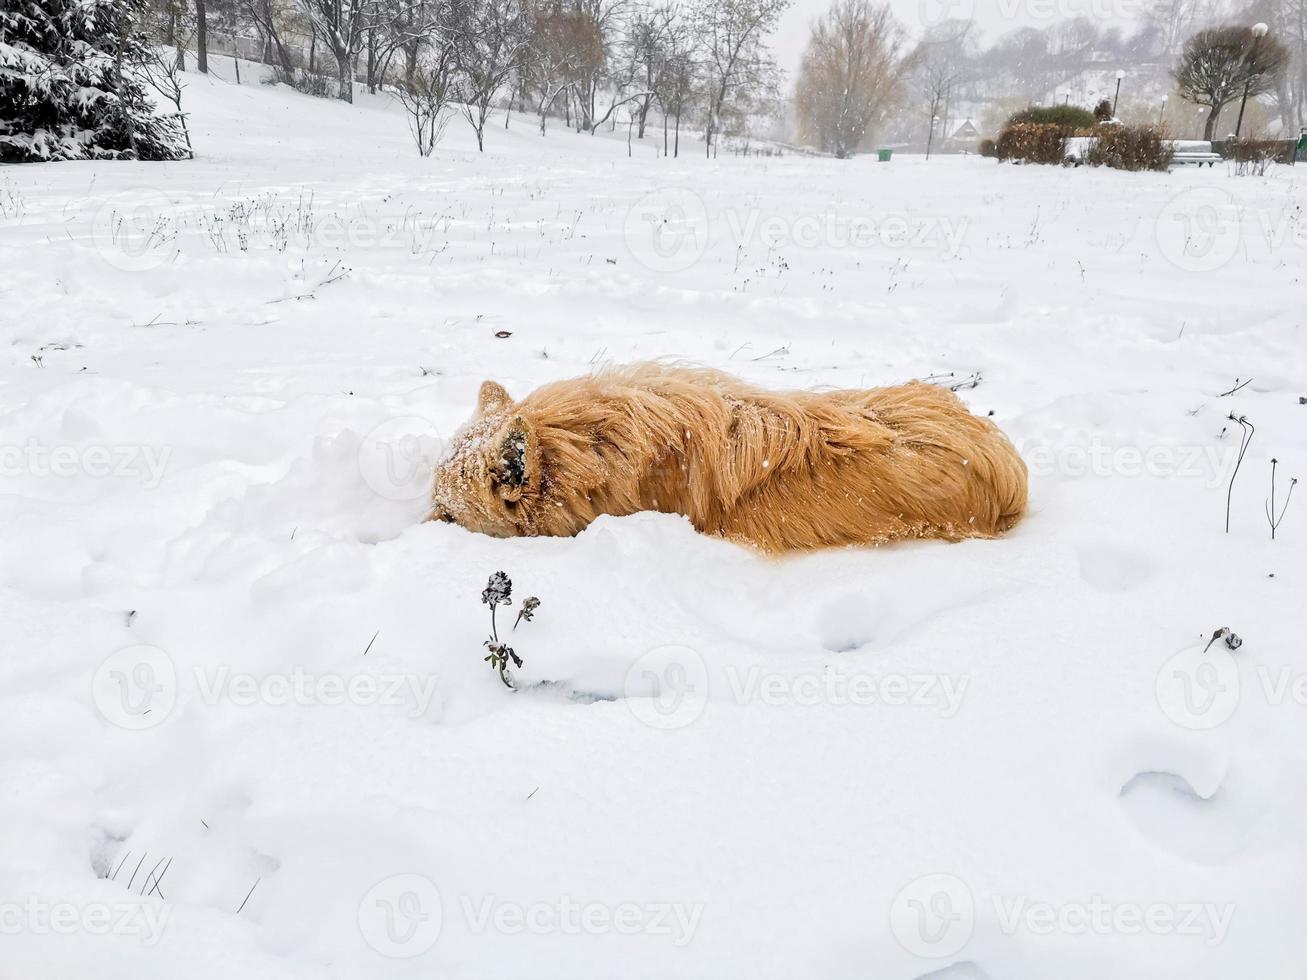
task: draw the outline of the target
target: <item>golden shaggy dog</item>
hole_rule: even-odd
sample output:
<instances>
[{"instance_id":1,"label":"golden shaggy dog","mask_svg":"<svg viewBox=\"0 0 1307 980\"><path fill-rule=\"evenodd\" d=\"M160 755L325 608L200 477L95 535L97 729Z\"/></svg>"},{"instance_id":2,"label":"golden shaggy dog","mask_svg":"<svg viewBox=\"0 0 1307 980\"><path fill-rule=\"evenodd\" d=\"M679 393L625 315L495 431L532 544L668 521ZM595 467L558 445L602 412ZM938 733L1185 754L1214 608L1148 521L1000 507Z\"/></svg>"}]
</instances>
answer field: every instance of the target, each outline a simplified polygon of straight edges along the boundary
<instances>
[{"instance_id":1,"label":"golden shaggy dog","mask_svg":"<svg viewBox=\"0 0 1307 980\"><path fill-rule=\"evenodd\" d=\"M654 511L685 515L700 530L775 553L914 538L993 537L1015 525L1027 505L1027 469L1011 443L991 421L971 415L952 391L922 383L870 390L770 392L715 371L651 364L639 364L544 386L517 403L494 381L482 384L476 414L435 471L432 517L495 536L574 536L599 516Z\"/></svg>"}]
</instances>

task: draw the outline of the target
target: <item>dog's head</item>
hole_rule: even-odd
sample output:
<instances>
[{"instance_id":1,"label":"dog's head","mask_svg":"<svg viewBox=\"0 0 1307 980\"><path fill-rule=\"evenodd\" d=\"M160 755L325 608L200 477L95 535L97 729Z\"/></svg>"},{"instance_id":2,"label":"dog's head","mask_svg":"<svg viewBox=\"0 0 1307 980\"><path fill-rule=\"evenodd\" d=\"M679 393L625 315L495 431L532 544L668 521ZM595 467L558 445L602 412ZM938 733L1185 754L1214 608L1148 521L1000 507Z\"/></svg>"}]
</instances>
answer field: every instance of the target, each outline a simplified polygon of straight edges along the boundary
<instances>
[{"instance_id":1,"label":"dog's head","mask_svg":"<svg viewBox=\"0 0 1307 980\"><path fill-rule=\"evenodd\" d=\"M434 474L432 519L455 523L471 531L502 537L542 534L538 523L542 471L539 445L531 424L502 386L488 380L481 385L475 416L455 437Z\"/></svg>"}]
</instances>

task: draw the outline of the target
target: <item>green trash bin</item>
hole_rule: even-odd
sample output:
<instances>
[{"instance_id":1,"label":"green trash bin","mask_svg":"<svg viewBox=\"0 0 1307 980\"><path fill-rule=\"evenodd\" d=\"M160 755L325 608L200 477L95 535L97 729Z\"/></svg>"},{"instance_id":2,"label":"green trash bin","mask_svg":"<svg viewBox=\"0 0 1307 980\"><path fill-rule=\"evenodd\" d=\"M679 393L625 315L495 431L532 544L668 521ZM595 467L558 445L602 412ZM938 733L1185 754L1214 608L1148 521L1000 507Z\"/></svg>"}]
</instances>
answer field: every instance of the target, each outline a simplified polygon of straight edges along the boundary
<instances>
[{"instance_id":1,"label":"green trash bin","mask_svg":"<svg viewBox=\"0 0 1307 980\"><path fill-rule=\"evenodd\" d=\"M892 157L893 149L882 148L878 150L878 158L879 162L890 162Z\"/></svg>"}]
</instances>

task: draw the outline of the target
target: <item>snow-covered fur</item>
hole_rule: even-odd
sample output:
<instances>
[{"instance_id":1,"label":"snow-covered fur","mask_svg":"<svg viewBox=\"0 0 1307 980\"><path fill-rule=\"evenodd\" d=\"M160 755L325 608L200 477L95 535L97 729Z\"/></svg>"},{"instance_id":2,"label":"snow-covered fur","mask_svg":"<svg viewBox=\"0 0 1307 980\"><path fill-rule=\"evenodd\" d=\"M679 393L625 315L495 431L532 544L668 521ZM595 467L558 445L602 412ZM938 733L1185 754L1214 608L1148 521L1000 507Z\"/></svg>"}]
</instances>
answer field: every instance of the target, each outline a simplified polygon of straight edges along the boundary
<instances>
[{"instance_id":1,"label":"snow-covered fur","mask_svg":"<svg viewBox=\"0 0 1307 980\"><path fill-rule=\"evenodd\" d=\"M638 364L544 386L517 403L494 381L482 384L476 414L435 471L432 517L495 536L575 535L599 516L656 511L686 515L697 529L775 553L912 538L993 537L1015 525L1027 502L1027 468L1010 442L991 421L973 416L950 390L922 383L868 390L770 392L715 371L653 364Z\"/></svg>"}]
</instances>

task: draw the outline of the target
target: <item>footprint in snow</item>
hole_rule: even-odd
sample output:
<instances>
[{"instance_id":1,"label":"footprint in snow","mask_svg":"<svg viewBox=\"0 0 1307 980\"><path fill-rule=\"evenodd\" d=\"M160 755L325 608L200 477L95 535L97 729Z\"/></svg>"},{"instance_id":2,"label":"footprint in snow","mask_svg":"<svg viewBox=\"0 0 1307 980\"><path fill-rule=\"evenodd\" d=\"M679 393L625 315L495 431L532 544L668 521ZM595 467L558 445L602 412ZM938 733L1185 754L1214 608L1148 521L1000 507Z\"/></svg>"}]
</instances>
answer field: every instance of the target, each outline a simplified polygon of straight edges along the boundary
<instances>
[{"instance_id":1,"label":"footprint in snow","mask_svg":"<svg viewBox=\"0 0 1307 980\"><path fill-rule=\"evenodd\" d=\"M1162 850L1203 865L1224 865L1259 842L1264 845L1289 833L1270 806L1272 776L1255 757L1243 757L1213 781L1203 764L1186 777L1183 765L1141 771L1128 780L1120 790L1119 803L1125 817L1143 837Z\"/></svg>"},{"instance_id":2,"label":"footprint in snow","mask_svg":"<svg viewBox=\"0 0 1307 980\"><path fill-rule=\"evenodd\" d=\"M1134 590L1153 576L1155 569L1153 562L1141 551L1119 543L1099 541L1082 545L1078 552L1080 574L1086 583L1101 591L1111 593L1124 593Z\"/></svg>"}]
</instances>

